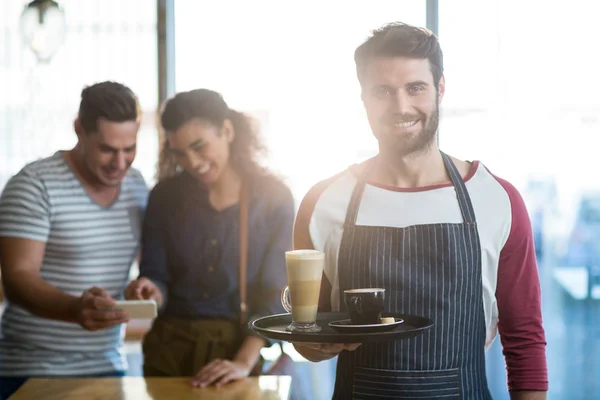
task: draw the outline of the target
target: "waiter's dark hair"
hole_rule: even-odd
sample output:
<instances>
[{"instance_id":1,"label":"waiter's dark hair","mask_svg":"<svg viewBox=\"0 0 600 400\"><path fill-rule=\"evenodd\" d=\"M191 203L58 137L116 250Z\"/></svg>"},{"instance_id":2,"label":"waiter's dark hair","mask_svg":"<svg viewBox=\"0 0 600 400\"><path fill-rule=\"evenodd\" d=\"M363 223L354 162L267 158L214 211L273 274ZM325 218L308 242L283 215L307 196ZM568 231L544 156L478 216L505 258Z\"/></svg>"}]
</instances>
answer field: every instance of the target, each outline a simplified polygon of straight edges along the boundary
<instances>
[{"instance_id":1,"label":"waiter's dark hair","mask_svg":"<svg viewBox=\"0 0 600 400\"><path fill-rule=\"evenodd\" d=\"M362 84L366 70L370 61L375 58L384 57L403 57L421 59L428 59L436 88L439 89L439 84L443 71L443 54L438 39L430 30L399 22L393 22L373 31L371 36L355 50L354 58L356 63L357 75L360 82Z\"/></svg>"},{"instance_id":2,"label":"waiter's dark hair","mask_svg":"<svg viewBox=\"0 0 600 400\"><path fill-rule=\"evenodd\" d=\"M180 92L166 102L162 111L160 121L166 135L174 133L184 125L196 118L207 122L220 129L226 119L232 122L235 137L230 145L230 163L237 173L243 178L253 178L260 175L267 175L267 170L259 164L258 160L266 150L260 141L252 119L247 115L229 108L220 93L206 89L198 89L185 92ZM166 137L159 157L158 180L165 179L178 173L178 165L170 151L168 141Z\"/></svg>"},{"instance_id":3,"label":"waiter's dark hair","mask_svg":"<svg viewBox=\"0 0 600 400\"><path fill-rule=\"evenodd\" d=\"M120 83L109 81L105 81L84 88L81 93L81 99L78 114L78 120L86 133L92 133L97 131L97 124L99 119L104 119L114 122L140 121L141 117L141 108L137 97L130 88Z\"/></svg>"}]
</instances>

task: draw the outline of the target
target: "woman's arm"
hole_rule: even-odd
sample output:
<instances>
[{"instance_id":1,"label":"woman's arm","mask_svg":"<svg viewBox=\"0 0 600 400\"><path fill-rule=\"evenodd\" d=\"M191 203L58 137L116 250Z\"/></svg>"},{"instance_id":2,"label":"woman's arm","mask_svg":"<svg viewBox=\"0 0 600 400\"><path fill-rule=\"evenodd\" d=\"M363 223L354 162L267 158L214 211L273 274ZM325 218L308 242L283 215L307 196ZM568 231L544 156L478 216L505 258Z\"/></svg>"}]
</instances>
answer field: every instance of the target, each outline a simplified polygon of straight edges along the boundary
<instances>
[{"instance_id":1,"label":"woman's arm","mask_svg":"<svg viewBox=\"0 0 600 400\"><path fill-rule=\"evenodd\" d=\"M292 193L287 187L282 187L277 194L272 194L272 211L263 217L268 220L269 232L265 251L259 272L259 283L253 288L254 293L251 297L251 301L249 305L250 317L271 315L285 312L281 304L281 293L287 282L287 274L285 264L285 252L292 249L292 243L294 216L295 211Z\"/></svg>"},{"instance_id":2,"label":"woman's arm","mask_svg":"<svg viewBox=\"0 0 600 400\"><path fill-rule=\"evenodd\" d=\"M167 207L163 207L161 186L157 186L150 192L148 203L143 222L141 250L141 258L139 266L139 278L147 278L150 282L154 284L159 291L157 301L159 307L164 307L167 300L167 286L170 278L166 254L166 247L162 222L163 218L162 214Z\"/></svg>"},{"instance_id":3,"label":"woman's arm","mask_svg":"<svg viewBox=\"0 0 600 400\"><path fill-rule=\"evenodd\" d=\"M263 217L268 221L270 228L266 253L260 266L258 293L250 297L253 301L249 308L253 318L258 316L279 313L283 311L280 300L280 294L287 281L287 277L285 265L285 251L292 249L292 235L294 215L294 204L292 194L286 187L282 194L278 193L273 201L273 211ZM213 361L201 369L192 380L192 385L196 387L204 387L211 385L221 386L226 383L249 375L259 359L261 349L265 346L266 340L256 335L254 331L248 329L246 337L239 350L231 361L221 359Z\"/></svg>"}]
</instances>

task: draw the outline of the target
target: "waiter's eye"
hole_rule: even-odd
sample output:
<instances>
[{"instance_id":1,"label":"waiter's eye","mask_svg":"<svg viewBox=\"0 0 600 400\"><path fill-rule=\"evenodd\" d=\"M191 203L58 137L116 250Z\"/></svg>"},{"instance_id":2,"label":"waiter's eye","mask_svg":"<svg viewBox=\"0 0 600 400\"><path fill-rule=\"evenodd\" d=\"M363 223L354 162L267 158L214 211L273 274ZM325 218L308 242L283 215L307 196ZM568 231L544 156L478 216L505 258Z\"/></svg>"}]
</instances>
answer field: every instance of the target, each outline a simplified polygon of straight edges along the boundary
<instances>
[{"instance_id":1,"label":"waiter's eye","mask_svg":"<svg viewBox=\"0 0 600 400\"><path fill-rule=\"evenodd\" d=\"M390 96L393 94L393 90L391 88L383 86L379 86L381 87L376 87L373 91L374 96L378 98L385 98Z\"/></svg>"},{"instance_id":2,"label":"waiter's eye","mask_svg":"<svg viewBox=\"0 0 600 400\"><path fill-rule=\"evenodd\" d=\"M408 88L410 89L408 90L410 94L417 94L425 90L424 86L420 85L414 85Z\"/></svg>"}]
</instances>

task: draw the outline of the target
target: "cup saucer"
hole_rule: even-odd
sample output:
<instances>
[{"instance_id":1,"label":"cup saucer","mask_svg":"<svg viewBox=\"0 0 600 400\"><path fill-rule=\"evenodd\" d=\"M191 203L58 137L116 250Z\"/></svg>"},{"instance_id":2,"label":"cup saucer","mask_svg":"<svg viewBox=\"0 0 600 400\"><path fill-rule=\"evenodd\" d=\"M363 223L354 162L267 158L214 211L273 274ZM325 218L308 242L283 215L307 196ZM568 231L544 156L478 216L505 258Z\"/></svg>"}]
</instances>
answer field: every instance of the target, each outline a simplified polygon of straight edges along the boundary
<instances>
[{"instance_id":1,"label":"cup saucer","mask_svg":"<svg viewBox=\"0 0 600 400\"><path fill-rule=\"evenodd\" d=\"M358 325L352 324L351 319L346 319L329 322L329 326L339 332L350 333L366 333L381 332L391 330L397 327L402 324L404 320L400 318L395 318L395 322L391 323L367 324Z\"/></svg>"}]
</instances>

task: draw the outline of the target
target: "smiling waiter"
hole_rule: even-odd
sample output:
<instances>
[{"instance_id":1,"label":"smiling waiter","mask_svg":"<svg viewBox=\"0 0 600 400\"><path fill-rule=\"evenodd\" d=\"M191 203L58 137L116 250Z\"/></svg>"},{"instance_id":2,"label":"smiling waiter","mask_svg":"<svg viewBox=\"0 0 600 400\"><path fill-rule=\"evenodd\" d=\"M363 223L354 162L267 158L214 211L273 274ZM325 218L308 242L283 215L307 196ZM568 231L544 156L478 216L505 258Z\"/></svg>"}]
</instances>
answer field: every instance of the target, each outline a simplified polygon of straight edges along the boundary
<instances>
[{"instance_id":1,"label":"smiling waiter","mask_svg":"<svg viewBox=\"0 0 600 400\"><path fill-rule=\"evenodd\" d=\"M343 291L351 288L382 287L386 289L385 311L426 316L434 321L433 327L418 337L402 341L355 345L317 345L295 344L297 350L310 361L321 361L339 354L334 399L491 399L485 373L485 352L499 331L506 362L511 399L545 399L548 386L544 333L541 314L540 286L530 223L524 203L518 191L509 183L495 176L481 162L463 162L445 154L437 148L439 108L445 89L441 48L435 35L424 29L398 23L378 29L354 53L365 108L372 131L379 143L379 155L314 186L302 202L295 226L294 243L296 248L314 248L325 252L327 256L320 303L321 311L345 309Z\"/></svg>"}]
</instances>

